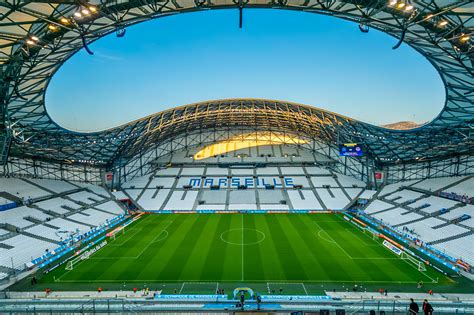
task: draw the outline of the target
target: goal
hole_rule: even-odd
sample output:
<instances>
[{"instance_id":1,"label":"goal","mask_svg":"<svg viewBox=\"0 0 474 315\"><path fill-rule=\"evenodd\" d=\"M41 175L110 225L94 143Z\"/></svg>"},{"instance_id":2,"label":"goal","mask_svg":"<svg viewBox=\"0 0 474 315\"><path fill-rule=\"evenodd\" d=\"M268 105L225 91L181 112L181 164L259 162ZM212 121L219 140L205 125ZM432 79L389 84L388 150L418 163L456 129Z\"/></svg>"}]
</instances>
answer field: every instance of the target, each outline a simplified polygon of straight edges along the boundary
<instances>
[{"instance_id":1,"label":"goal","mask_svg":"<svg viewBox=\"0 0 474 315\"><path fill-rule=\"evenodd\" d=\"M379 239L379 235L378 232L372 230L367 228L366 228L363 230L365 234L369 234L372 238L373 240L377 240Z\"/></svg>"},{"instance_id":2,"label":"goal","mask_svg":"<svg viewBox=\"0 0 474 315\"><path fill-rule=\"evenodd\" d=\"M110 239L115 240L118 234L125 234L125 226L122 226L108 233L107 234L106 236Z\"/></svg>"},{"instance_id":3,"label":"goal","mask_svg":"<svg viewBox=\"0 0 474 315\"><path fill-rule=\"evenodd\" d=\"M84 257L80 256L81 257L77 257L68 261L67 261L65 270L69 271L74 269L74 266L79 262L83 260L88 258L88 256Z\"/></svg>"},{"instance_id":4,"label":"goal","mask_svg":"<svg viewBox=\"0 0 474 315\"><path fill-rule=\"evenodd\" d=\"M413 265L415 265L418 270L421 271L426 271L425 263L413 257L405 252L402 252L401 255L401 259L402 259Z\"/></svg>"},{"instance_id":5,"label":"goal","mask_svg":"<svg viewBox=\"0 0 474 315\"><path fill-rule=\"evenodd\" d=\"M102 248L106 245L107 245L107 240L103 240L100 244L96 244L96 246L91 248L89 246L78 256L66 262L66 267L65 269L69 271L74 269L74 266L82 261L89 259L91 255L92 255Z\"/></svg>"}]
</instances>

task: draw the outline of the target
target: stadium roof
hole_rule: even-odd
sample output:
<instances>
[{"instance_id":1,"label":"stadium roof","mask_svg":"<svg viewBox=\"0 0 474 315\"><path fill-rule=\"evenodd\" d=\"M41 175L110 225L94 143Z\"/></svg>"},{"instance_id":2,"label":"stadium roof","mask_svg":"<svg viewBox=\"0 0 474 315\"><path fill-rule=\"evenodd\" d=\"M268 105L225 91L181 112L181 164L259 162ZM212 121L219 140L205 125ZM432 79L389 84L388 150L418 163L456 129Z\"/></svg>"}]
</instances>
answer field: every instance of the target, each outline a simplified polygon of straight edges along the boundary
<instances>
[{"instance_id":1,"label":"stadium roof","mask_svg":"<svg viewBox=\"0 0 474 315\"><path fill-rule=\"evenodd\" d=\"M215 129L240 128L281 130L307 135L328 143L347 142L360 142L366 145L370 157L380 163L394 163L436 159L474 152L474 79L473 72L474 4L469 0L292 0L159 0L97 0L91 1L75 0L27 1L8 0L0 2L0 64L1 74L0 105L0 138L12 139L11 156L36 158L60 162L86 163L111 166L118 159L129 158L180 132L191 132L209 128ZM399 44L404 41L426 57L438 71L446 87L446 104L438 117L428 124L410 131L398 131L388 130L320 109L287 102L247 99L211 101L167 110L103 132L82 134L63 129L50 118L45 107L45 91L52 76L65 61L82 48L92 54L87 44L115 31L119 37L127 26L155 18L177 13L218 8L252 8L288 9L330 15L356 22L362 32L375 28L400 39ZM79 86L70 88L87 93Z\"/></svg>"}]
</instances>

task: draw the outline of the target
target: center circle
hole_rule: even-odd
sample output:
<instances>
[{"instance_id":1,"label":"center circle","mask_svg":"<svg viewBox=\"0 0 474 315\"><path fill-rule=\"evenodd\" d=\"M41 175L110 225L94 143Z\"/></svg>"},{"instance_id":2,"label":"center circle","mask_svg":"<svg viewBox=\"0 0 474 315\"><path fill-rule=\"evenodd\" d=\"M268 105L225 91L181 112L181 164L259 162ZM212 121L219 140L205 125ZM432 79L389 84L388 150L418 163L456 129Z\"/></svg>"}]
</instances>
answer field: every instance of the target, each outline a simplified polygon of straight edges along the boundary
<instances>
[{"instance_id":1,"label":"center circle","mask_svg":"<svg viewBox=\"0 0 474 315\"><path fill-rule=\"evenodd\" d=\"M263 242L266 237L265 233L259 230L250 228L234 228L223 232L220 236L221 240L226 243L233 245L239 245L237 246L248 245L254 245Z\"/></svg>"}]
</instances>

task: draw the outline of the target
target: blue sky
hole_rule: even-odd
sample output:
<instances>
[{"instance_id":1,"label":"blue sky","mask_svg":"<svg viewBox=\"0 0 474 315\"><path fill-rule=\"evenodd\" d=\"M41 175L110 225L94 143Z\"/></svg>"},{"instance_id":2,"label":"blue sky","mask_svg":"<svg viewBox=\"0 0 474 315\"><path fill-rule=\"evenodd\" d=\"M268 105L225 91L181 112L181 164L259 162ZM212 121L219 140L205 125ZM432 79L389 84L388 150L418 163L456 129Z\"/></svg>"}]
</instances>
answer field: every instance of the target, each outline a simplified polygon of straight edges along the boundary
<instances>
[{"instance_id":1,"label":"blue sky","mask_svg":"<svg viewBox=\"0 0 474 315\"><path fill-rule=\"evenodd\" d=\"M95 131L115 126L172 107L213 99L244 97L266 98L290 101L315 106L375 124L383 124L405 120L424 122L433 119L443 107L445 95L441 79L429 62L407 45L402 45L397 51L391 48L397 40L372 29L367 35L360 32L356 24L331 17L301 12L277 10L244 9L244 29L238 29L238 10L220 10L181 14L139 24L128 28L125 38L118 38L112 34L92 44L91 48L95 53L92 57L82 50L65 63L52 79L46 95L46 105L49 113L61 126L80 131Z\"/></svg>"}]
</instances>

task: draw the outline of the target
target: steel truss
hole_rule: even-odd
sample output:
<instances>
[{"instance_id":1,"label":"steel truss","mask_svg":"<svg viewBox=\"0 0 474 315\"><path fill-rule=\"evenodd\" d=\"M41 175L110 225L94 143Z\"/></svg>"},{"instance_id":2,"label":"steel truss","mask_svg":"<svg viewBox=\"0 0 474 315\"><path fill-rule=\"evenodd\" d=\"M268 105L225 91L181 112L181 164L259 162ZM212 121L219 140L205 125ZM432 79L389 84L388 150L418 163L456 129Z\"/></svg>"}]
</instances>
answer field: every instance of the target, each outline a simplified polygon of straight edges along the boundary
<instances>
[{"instance_id":1,"label":"steel truss","mask_svg":"<svg viewBox=\"0 0 474 315\"><path fill-rule=\"evenodd\" d=\"M171 155L176 152L202 147L211 144L229 139L235 139L243 134L247 135L251 132L257 133L259 130L240 130L230 129L225 131L203 132L196 132L166 139L151 150L143 154L139 154L125 164L114 169L115 175L115 186L139 176L153 174L161 165L155 161L163 157ZM360 159L340 156L337 148L329 144L322 143L315 139L310 139L303 135L296 135L301 139L307 140L306 144L290 143L287 144L296 146L301 150L306 150L314 153L326 158L328 162L323 165L336 172L352 176L364 181L369 181L372 174L373 166L367 167L371 161L368 157ZM197 163L190 159L190 163L197 165L208 165L209 162ZM278 137L277 133L274 137Z\"/></svg>"},{"instance_id":2,"label":"steel truss","mask_svg":"<svg viewBox=\"0 0 474 315\"><path fill-rule=\"evenodd\" d=\"M391 167L409 169L422 162L438 164L438 160L461 159L474 153L474 112L473 39L474 21L472 13L474 5L470 0L398 0L414 7L410 10L402 9L385 0L279 0L232 2L221 0L188 1L184 0L120 0L71 0L59 1L7 0L0 3L0 129L4 138L11 142L10 157L37 160L61 164L86 165L109 169L117 168L177 135L206 130L224 130L244 128L257 128L261 130L275 130L301 134L334 147L339 142L360 142L366 146L368 160L379 169ZM425 126L409 131L388 130L320 109L287 102L247 99L211 101L167 110L102 132L83 134L63 129L48 116L44 102L45 91L51 77L64 62L80 49L89 50L88 43L133 24L173 14L208 9L237 8L240 4L245 8L271 8L295 10L330 15L358 23L362 31L372 28L380 30L405 42L426 57L438 71L446 87L446 104L438 117ZM73 14L90 7L88 14L78 18Z\"/></svg>"},{"instance_id":3,"label":"steel truss","mask_svg":"<svg viewBox=\"0 0 474 315\"><path fill-rule=\"evenodd\" d=\"M104 170L98 167L86 165L74 165L63 163L53 163L34 159L22 158L17 158L11 157L7 165L0 166L0 176L24 177L33 178L39 178L59 180L64 180L82 182L87 182L99 184L102 183L103 174Z\"/></svg>"}]
</instances>

